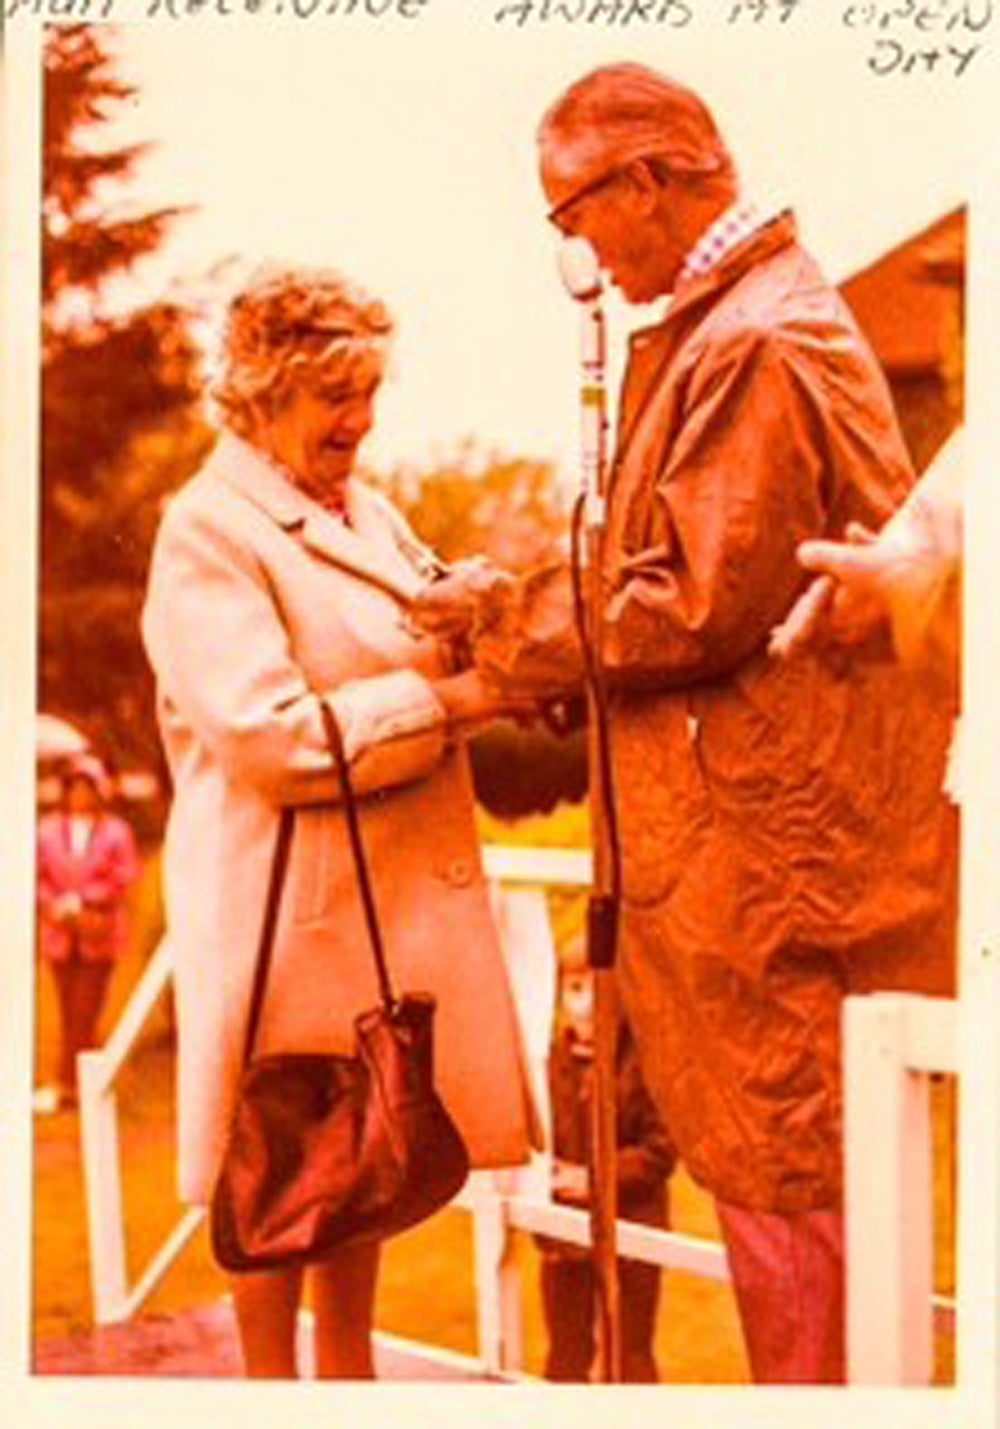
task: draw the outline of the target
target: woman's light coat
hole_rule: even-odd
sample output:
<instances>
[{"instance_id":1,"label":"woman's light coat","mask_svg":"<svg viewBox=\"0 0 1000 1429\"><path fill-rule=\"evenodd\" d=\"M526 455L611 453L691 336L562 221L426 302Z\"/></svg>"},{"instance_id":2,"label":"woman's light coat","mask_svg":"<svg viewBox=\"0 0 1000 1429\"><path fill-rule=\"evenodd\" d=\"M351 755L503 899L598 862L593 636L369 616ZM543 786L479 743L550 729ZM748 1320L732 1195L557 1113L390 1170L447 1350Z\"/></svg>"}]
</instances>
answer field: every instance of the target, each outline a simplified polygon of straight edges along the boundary
<instances>
[{"instance_id":1,"label":"woman's light coat","mask_svg":"<svg viewBox=\"0 0 1000 1429\"><path fill-rule=\"evenodd\" d=\"M362 806L362 825L391 966L399 989L432 991L437 997L436 1052L439 1086L477 1165L511 1164L525 1158L531 1121L514 1010L490 913L479 853L466 751L451 735L429 679L447 673L441 646L409 630L406 603L426 577L426 555L393 507L359 481L349 483L347 526L297 490L249 445L225 434L202 470L172 502L157 537L143 625L147 647L157 678L161 728L175 787L165 851L165 892L178 995L180 1186L183 1198L203 1202L211 1191L228 1127L279 805L297 805L296 829L259 1049L352 1050L352 1018L376 1001L376 983L343 813L323 736L318 696L328 697L342 728Z\"/></svg>"}]
</instances>

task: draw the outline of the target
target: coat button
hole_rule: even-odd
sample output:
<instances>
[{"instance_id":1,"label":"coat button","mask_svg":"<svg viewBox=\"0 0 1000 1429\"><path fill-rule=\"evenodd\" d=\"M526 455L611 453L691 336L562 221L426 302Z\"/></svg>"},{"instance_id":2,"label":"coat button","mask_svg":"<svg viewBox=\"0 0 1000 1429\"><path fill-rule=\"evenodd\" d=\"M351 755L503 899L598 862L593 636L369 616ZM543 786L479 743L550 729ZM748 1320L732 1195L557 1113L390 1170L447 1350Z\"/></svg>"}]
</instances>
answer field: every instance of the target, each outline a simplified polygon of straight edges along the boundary
<instances>
[{"instance_id":1,"label":"coat button","mask_svg":"<svg viewBox=\"0 0 1000 1429\"><path fill-rule=\"evenodd\" d=\"M464 857L456 857L448 864L445 874L447 880L456 887L467 887L472 881L474 873L472 861Z\"/></svg>"}]
</instances>

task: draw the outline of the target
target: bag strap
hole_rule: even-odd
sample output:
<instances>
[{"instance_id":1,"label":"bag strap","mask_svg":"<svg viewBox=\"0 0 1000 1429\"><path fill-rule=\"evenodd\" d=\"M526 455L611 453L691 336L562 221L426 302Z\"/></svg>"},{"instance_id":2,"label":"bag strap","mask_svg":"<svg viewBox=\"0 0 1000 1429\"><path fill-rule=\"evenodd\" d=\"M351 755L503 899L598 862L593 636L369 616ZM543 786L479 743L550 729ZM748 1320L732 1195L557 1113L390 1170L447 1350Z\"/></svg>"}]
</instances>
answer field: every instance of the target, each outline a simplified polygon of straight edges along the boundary
<instances>
[{"instance_id":1,"label":"bag strap","mask_svg":"<svg viewBox=\"0 0 1000 1429\"><path fill-rule=\"evenodd\" d=\"M362 840L357 805L339 726L327 703L322 698L319 702L327 743L339 776L350 841L356 869L367 929L376 967L381 1001L387 1012L392 1012L398 1003L390 979L381 930L377 915L371 878ZM259 941L245 1034L242 1065L245 1069L249 1065L258 1033L266 987L271 965L280 903L289 863L295 823L295 807L286 805L281 809Z\"/></svg>"},{"instance_id":2,"label":"bag strap","mask_svg":"<svg viewBox=\"0 0 1000 1429\"><path fill-rule=\"evenodd\" d=\"M264 995L272 959L274 940L282 891L289 861L294 829L294 809L290 806L283 806L280 815L259 942L245 1035L242 1062L244 1069L249 1065L253 1052L262 1011Z\"/></svg>"},{"instance_id":3,"label":"bag strap","mask_svg":"<svg viewBox=\"0 0 1000 1429\"><path fill-rule=\"evenodd\" d=\"M381 930L377 914L371 877L362 839L356 799L339 726L327 702L321 699L320 706L327 741L339 773L343 801L369 938L376 967L381 1001L387 1013L391 1013L398 1004L391 982Z\"/></svg>"}]
</instances>

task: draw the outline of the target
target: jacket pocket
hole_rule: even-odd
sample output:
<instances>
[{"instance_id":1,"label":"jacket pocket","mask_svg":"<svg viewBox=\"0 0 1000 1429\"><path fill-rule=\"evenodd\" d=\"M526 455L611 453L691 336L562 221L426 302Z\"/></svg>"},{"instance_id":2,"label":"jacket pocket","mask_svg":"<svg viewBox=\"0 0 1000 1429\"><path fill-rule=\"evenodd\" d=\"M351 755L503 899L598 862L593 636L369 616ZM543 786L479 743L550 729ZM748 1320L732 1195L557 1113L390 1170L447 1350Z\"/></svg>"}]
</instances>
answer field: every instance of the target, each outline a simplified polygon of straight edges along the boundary
<instances>
[{"instance_id":1,"label":"jacket pocket","mask_svg":"<svg viewBox=\"0 0 1000 1429\"><path fill-rule=\"evenodd\" d=\"M697 724L689 718L688 702L682 693L622 703L613 741L615 785L624 865L624 898L634 907L657 903L668 897L692 855L693 849L712 825L712 811L698 747L700 733Z\"/></svg>"}]
</instances>

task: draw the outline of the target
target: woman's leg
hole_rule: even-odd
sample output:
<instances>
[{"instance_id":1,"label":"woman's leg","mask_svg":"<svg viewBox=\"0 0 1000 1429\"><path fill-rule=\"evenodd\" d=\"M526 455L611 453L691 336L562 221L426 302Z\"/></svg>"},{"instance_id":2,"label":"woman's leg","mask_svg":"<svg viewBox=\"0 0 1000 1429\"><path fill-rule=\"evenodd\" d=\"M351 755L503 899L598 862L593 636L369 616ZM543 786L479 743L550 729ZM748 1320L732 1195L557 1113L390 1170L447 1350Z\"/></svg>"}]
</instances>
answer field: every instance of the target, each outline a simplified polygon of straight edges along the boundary
<instances>
[{"instance_id":1,"label":"woman's leg","mask_svg":"<svg viewBox=\"0 0 1000 1429\"><path fill-rule=\"evenodd\" d=\"M845 1379L845 1329L844 1224L841 1211L821 1210L784 1214L748 1210L715 1201L725 1244L753 1378L756 1383L843 1383Z\"/></svg>"},{"instance_id":2,"label":"woman's leg","mask_svg":"<svg viewBox=\"0 0 1000 1429\"><path fill-rule=\"evenodd\" d=\"M246 1375L251 1378L295 1378L297 1373L295 1349L297 1318L302 1285L302 1270L291 1268L233 1275L230 1279Z\"/></svg>"},{"instance_id":3,"label":"woman's leg","mask_svg":"<svg viewBox=\"0 0 1000 1429\"><path fill-rule=\"evenodd\" d=\"M375 1296L380 1247L377 1241L342 1249L313 1268L312 1295L315 1318L315 1357L317 1378L370 1379L375 1378L372 1339Z\"/></svg>"}]
</instances>

